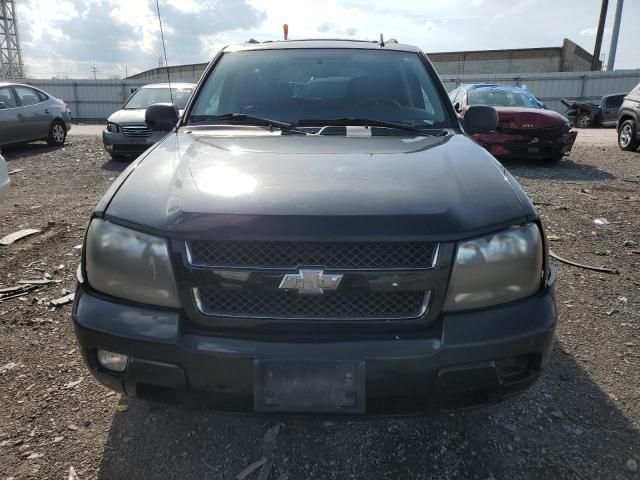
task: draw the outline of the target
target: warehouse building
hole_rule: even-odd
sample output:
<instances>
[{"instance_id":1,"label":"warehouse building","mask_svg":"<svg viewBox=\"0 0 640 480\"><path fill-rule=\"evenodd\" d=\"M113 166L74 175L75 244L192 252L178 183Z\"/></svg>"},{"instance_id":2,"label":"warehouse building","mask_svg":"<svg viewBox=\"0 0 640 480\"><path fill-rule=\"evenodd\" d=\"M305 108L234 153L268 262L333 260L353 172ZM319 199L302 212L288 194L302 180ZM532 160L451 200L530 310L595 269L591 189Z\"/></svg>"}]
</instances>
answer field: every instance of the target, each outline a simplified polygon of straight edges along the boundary
<instances>
[{"instance_id":1,"label":"warehouse building","mask_svg":"<svg viewBox=\"0 0 640 480\"><path fill-rule=\"evenodd\" d=\"M568 39L564 39L562 47L514 49L475 51L428 53L429 57L440 75L485 74L560 72L583 71L591 70L592 55L575 43ZM168 67L172 81L184 81L193 82L197 81L206 67L208 63L181 65ZM130 80L140 80L150 82L166 81L167 75L167 69L162 66L127 77Z\"/></svg>"}]
</instances>

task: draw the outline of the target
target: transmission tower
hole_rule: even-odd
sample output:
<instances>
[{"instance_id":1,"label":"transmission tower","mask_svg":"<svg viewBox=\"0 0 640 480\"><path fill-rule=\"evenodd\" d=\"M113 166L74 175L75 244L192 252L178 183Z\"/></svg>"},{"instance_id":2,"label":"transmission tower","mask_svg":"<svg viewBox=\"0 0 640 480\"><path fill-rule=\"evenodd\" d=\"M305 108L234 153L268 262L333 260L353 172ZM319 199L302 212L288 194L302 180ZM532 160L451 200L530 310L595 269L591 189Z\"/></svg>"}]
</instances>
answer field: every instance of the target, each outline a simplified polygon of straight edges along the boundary
<instances>
[{"instance_id":1,"label":"transmission tower","mask_svg":"<svg viewBox=\"0 0 640 480\"><path fill-rule=\"evenodd\" d=\"M11 79L23 78L24 70L19 38L15 1L13 0L0 0L0 78Z\"/></svg>"}]
</instances>

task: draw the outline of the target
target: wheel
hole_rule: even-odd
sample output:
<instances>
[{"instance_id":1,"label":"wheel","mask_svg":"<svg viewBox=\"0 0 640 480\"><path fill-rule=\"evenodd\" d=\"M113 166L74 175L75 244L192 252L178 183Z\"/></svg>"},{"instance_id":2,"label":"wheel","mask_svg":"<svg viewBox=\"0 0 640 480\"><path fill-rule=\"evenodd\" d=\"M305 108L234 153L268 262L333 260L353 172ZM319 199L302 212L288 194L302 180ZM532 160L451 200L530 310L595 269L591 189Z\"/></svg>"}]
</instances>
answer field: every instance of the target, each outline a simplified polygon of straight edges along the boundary
<instances>
[{"instance_id":1,"label":"wheel","mask_svg":"<svg viewBox=\"0 0 640 480\"><path fill-rule=\"evenodd\" d=\"M633 151L637 149L640 144L640 142L637 137L636 127L634 122L631 118L623 122L618 131L618 144L621 149L627 151Z\"/></svg>"},{"instance_id":2,"label":"wheel","mask_svg":"<svg viewBox=\"0 0 640 480\"><path fill-rule=\"evenodd\" d=\"M575 120L575 126L578 128L588 128L591 126L592 122L590 116L587 114L580 114Z\"/></svg>"},{"instance_id":3,"label":"wheel","mask_svg":"<svg viewBox=\"0 0 640 480\"><path fill-rule=\"evenodd\" d=\"M47 138L47 142L49 146L60 146L64 145L66 138L67 133L63 122L59 120L54 120L51 125L49 130L49 134Z\"/></svg>"}]
</instances>

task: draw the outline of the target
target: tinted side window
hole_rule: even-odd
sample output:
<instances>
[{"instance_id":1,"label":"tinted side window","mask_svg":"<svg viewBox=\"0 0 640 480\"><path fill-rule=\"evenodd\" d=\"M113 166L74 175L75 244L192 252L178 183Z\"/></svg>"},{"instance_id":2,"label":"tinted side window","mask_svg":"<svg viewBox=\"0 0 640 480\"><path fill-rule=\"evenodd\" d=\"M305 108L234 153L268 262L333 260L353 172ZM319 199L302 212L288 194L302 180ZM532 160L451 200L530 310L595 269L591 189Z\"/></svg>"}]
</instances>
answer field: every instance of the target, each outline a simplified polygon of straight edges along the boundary
<instances>
[{"instance_id":1,"label":"tinted side window","mask_svg":"<svg viewBox=\"0 0 640 480\"><path fill-rule=\"evenodd\" d=\"M10 88L6 87L2 87L0 90L0 109L13 108L17 107L17 104L13 94Z\"/></svg>"},{"instance_id":2,"label":"tinted side window","mask_svg":"<svg viewBox=\"0 0 640 480\"><path fill-rule=\"evenodd\" d=\"M31 88L18 86L19 87L14 87L17 94L23 106L27 106L36 104L41 102L40 98L37 92Z\"/></svg>"},{"instance_id":3,"label":"tinted side window","mask_svg":"<svg viewBox=\"0 0 640 480\"><path fill-rule=\"evenodd\" d=\"M606 100L606 106L609 107L620 107L623 101L624 97L624 95L617 95L615 96L607 97Z\"/></svg>"}]
</instances>

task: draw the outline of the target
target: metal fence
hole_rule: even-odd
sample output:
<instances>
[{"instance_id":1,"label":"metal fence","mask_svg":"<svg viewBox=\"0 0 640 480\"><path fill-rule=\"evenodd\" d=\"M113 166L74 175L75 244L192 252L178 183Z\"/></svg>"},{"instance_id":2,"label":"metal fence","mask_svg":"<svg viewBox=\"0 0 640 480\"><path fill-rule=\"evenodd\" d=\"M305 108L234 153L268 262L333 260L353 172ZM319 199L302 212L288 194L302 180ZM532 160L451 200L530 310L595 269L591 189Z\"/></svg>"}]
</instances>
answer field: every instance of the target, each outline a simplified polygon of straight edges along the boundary
<instances>
[{"instance_id":1,"label":"metal fence","mask_svg":"<svg viewBox=\"0 0 640 480\"><path fill-rule=\"evenodd\" d=\"M441 75L448 92L462 83L482 83L486 82L521 86L526 85L529 90L546 103L549 108L561 112L565 109L559 100L563 98L597 103L602 96L607 94L628 92L640 82L640 70L622 70L610 72L567 72L531 74L491 74ZM104 120L112 113L120 108L128 96L136 89L148 82L141 80L52 80L32 79L24 82L40 88L67 102L71 109L75 120Z\"/></svg>"},{"instance_id":2,"label":"metal fence","mask_svg":"<svg viewBox=\"0 0 640 480\"><path fill-rule=\"evenodd\" d=\"M66 80L55 79L51 80L35 79L30 79L23 82L39 88L64 101L68 104L75 120L103 120L113 113L121 108L124 102L135 90L147 82L141 81L119 80Z\"/></svg>"}]
</instances>

